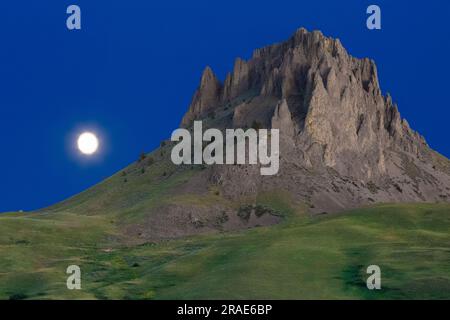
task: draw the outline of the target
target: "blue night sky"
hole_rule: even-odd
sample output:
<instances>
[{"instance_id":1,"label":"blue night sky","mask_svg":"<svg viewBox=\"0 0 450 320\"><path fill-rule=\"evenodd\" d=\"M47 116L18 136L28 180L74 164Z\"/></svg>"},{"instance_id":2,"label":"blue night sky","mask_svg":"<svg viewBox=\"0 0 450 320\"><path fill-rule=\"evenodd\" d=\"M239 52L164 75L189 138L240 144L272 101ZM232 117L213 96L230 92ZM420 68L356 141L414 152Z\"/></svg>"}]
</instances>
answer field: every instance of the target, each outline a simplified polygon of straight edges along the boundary
<instances>
[{"instance_id":1,"label":"blue night sky","mask_svg":"<svg viewBox=\"0 0 450 320\"><path fill-rule=\"evenodd\" d=\"M222 80L227 71L231 70L235 57L249 58L253 49L286 39L299 27L321 30L325 35L339 38L350 53L357 57L370 57L376 61L382 89L391 93L401 112L413 128L425 136L430 145L445 156L450 156L448 137L449 99L450 1L300 1L233 1L215 1L81 0L2 1L0 8L0 212L15 210L32 210L55 203L86 189L136 160L141 151L151 151L177 127L198 84L202 69L209 64ZM98 155L88 158L80 156L76 149L76 136L84 130L91 130L99 134L103 145ZM71 4L80 5L82 12L82 31L69 31L66 27L66 7ZM371 4L380 5L382 12L382 31L371 31L366 28L366 7Z\"/></svg>"}]
</instances>

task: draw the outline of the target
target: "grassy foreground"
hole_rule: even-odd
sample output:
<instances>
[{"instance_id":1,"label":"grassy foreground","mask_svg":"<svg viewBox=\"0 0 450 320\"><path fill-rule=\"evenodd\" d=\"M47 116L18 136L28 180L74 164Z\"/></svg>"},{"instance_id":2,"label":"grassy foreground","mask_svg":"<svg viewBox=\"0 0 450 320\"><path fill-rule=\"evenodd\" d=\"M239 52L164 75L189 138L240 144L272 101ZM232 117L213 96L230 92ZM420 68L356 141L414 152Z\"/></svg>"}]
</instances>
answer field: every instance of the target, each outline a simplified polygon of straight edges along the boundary
<instances>
[{"instance_id":1,"label":"grassy foreground","mask_svg":"<svg viewBox=\"0 0 450 320\"><path fill-rule=\"evenodd\" d=\"M5 214L0 216L0 299L257 299L450 299L450 206L442 204L410 204L404 205L384 205L351 211L344 214L311 218L294 212L280 225L255 229L234 233L203 236L125 248L118 241L116 226L110 216L84 216L68 213ZM366 267L372 264L380 265L382 275L382 290L372 292L366 288ZM66 267L72 264L80 265L82 272L82 290L69 291L66 287Z\"/></svg>"}]
</instances>

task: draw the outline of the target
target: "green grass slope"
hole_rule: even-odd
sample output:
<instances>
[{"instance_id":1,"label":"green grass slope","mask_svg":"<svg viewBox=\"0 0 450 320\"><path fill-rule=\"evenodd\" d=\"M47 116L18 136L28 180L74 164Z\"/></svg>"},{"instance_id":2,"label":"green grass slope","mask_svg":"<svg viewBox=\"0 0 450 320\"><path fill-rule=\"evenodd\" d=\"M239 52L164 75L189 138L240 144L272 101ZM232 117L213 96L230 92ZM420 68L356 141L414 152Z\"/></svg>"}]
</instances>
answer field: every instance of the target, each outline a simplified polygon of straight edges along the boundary
<instances>
[{"instance_id":1,"label":"green grass slope","mask_svg":"<svg viewBox=\"0 0 450 320\"><path fill-rule=\"evenodd\" d=\"M269 199L266 202L286 213L287 219L277 226L257 228L240 232L198 236L155 244L125 247L120 243L116 226L109 215L88 216L62 212L58 213L6 214L0 216L0 299L246 299L450 299L450 206L442 204L421 204L383 205L351 211L344 214L311 218L280 201ZM366 267L372 264L380 265L382 274L382 290L372 292L366 288ZM66 267L72 264L80 265L82 273L82 290L71 291L66 288Z\"/></svg>"}]
</instances>

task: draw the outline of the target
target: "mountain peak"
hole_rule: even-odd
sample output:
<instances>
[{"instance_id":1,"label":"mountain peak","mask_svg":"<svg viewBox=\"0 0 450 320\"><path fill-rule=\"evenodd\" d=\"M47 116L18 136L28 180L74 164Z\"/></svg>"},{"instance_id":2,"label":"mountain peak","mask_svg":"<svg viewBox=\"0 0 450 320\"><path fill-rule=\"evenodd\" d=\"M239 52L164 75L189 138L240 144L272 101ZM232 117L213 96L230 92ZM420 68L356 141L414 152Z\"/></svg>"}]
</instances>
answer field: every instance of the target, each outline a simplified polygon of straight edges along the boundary
<instances>
[{"instance_id":1,"label":"mountain peak","mask_svg":"<svg viewBox=\"0 0 450 320\"><path fill-rule=\"evenodd\" d=\"M207 87L212 83L214 84L219 83L219 81L217 77L213 71L210 66L206 66L202 74L200 87L202 88L206 88Z\"/></svg>"},{"instance_id":2,"label":"mountain peak","mask_svg":"<svg viewBox=\"0 0 450 320\"><path fill-rule=\"evenodd\" d=\"M181 125L186 126L190 124L196 118L201 115L203 116L206 115L214 109L216 105L220 103L221 98L222 86L220 82L217 77L208 65L204 70L201 78L200 85L196 91L192 100L189 110L183 118Z\"/></svg>"},{"instance_id":3,"label":"mountain peak","mask_svg":"<svg viewBox=\"0 0 450 320\"><path fill-rule=\"evenodd\" d=\"M345 194L324 193L316 197L326 197L331 209L365 203L367 199L378 201L430 199L439 200L436 194L450 182L449 175L438 171L435 152L430 149L421 135L411 129L407 121L401 118L398 108L388 93L385 97L381 91L375 62L367 58L358 59L349 55L339 40L324 36L320 31L309 32L301 27L286 41L254 50L252 57L247 61L237 58L231 71L222 85L209 68L205 70L188 112L183 119L182 126L189 127L193 120L209 118L207 126L221 128L246 127L254 126L280 129L280 171L278 176L267 182L272 186L278 183L295 193L299 183L286 183L295 177L304 178L303 170L317 172L308 184L308 190L315 184L327 189L323 184L353 181ZM228 189L252 193L259 177L255 177L250 189L240 183L242 172L238 169L216 169L215 176L226 175L222 180L235 184ZM358 183L375 183L385 191L368 196L359 189ZM329 201L330 197L343 199ZM214 117L208 116L214 111Z\"/></svg>"}]
</instances>

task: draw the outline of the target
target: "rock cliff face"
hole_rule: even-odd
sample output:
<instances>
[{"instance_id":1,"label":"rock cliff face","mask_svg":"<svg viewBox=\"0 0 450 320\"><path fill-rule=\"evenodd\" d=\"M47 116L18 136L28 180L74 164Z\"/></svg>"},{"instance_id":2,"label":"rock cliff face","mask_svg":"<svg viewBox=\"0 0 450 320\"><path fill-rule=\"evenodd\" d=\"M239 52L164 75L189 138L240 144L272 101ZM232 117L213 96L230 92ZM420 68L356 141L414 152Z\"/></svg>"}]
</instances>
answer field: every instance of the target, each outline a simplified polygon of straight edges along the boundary
<instances>
[{"instance_id":1,"label":"rock cliff face","mask_svg":"<svg viewBox=\"0 0 450 320\"><path fill-rule=\"evenodd\" d=\"M207 67L203 72L200 85L198 89L194 95L191 105L188 112L185 116L182 121L183 125L188 125L193 119L203 115L207 115L211 111L221 102L221 97L222 87L219 81L211 69L212 68Z\"/></svg>"},{"instance_id":2,"label":"rock cliff face","mask_svg":"<svg viewBox=\"0 0 450 320\"><path fill-rule=\"evenodd\" d=\"M354 58L346 52L339 40L326 37L319 31L309 32L301 28L286 42L255 50L250 60L237 59L233 71L227 75L224 84L220 82L209 67L204 70L200 85L182 122L182 127L189 127L194 119L203 119L211 127L225 128L240 127L280 128L280 170L278 175L270 177L261 177L258 170L245 166L215 166L210 169L209 183L217 184L229 198L255 195L259 192L284 189L300 201L307 202L313 212L334 211L376 202L421 201L447 201L450 197L450 182L448 160L430 149L422 136L410 128L406 120L402 119L391 97L382 95L378 81L376 65L372 60Z\"/></svg>"}]
</instances>

